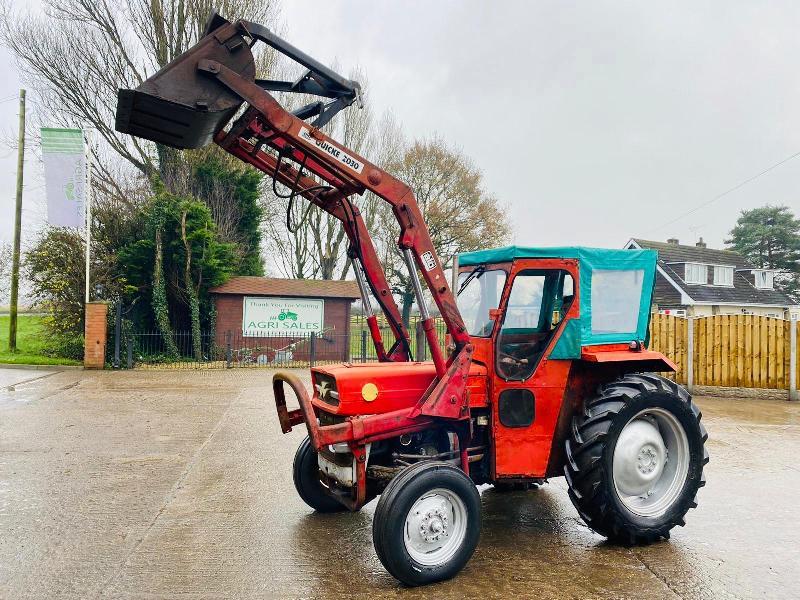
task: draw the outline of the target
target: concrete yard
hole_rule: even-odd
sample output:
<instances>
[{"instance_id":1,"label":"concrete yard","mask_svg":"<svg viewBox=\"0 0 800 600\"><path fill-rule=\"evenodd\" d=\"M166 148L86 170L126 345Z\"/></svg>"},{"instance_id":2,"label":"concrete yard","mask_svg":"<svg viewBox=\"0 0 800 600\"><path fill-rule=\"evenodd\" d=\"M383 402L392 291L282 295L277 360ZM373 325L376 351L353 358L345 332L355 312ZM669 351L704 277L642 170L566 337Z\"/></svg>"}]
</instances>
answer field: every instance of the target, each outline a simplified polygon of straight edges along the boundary
<instances>
[{"instance_id":1,"label":"concrete yard","mask_svg":"<svg viewBox=\"0 0 800 600\"><path fill-rule=\"evenodd\" d=\"M261 597L314 598L367 597L461 598L516 597L573 598L787 598L800 596L800 525L796 516L800 494L800 405L772 400L697 398L710 436L706 486L685 528L675 529L671 540L635 550L608 544L584 526L569 501L563 480L557 479L535 491L500 494L482 487L483 534L474 558L456 579L427 588L405 589L383 570L371 543L371 523L376 501L357 514L316 515L295 495L290 466L303 432L281 435L272 400L269 369L225 371L64 372L0 370L0 598L256 598Z\"/></svg>"}]
</instances>

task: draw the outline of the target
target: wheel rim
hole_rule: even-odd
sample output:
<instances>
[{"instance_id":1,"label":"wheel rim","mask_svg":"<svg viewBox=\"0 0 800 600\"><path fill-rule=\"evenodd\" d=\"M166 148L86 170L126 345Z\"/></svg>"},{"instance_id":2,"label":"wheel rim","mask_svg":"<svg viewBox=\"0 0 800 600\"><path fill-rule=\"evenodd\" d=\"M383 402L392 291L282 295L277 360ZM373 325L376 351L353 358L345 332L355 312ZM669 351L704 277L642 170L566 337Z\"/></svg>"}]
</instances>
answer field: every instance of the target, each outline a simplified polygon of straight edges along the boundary
<instances>
[{"instance_id":1,"label":"wheel rim","mask_svg":"<svg viewBox=\"0 0 800 600\"><path fill-rule=\"evenodd\" d=\"M447 562L454 556L465 540L467 529L467 509L462 499L452 491L440 487L426 493L415 502L406 516L404 531L404 542L406 550L413 560L424 566L436 566Z\"/></svg>"},{"instance_id":2,"label":"wheel rim","mask_svg":"<svg viewBox=\"0 0 800 600\"><path fill-rule=\"evenodd\" d=\"M631 512L644 517L658 517L664 515L680 496L688 475L690 451L687 434L677 418L669 411L659 408L651 408L642 411L633 417L623 428L615 445L613 459L613 480L618 497Z\"/></svg>"}]
</instances>

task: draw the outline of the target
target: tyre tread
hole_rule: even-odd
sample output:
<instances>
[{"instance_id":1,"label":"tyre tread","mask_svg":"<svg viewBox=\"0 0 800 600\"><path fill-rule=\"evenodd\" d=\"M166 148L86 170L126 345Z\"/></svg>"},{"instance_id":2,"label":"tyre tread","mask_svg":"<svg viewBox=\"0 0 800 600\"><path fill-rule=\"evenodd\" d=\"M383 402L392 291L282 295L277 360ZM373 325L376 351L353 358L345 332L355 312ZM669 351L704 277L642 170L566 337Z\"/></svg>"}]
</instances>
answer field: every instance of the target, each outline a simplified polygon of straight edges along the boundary
<instances>
[{"instance_id":1,"label":"tyre tread","mask_svg":"<svg viewBox=\"0 0 800 600\"><path fill-rule=\"evenodd\" d=\"M325 494L322 490L312 489L303 481L304 476L308 475L303 472L308 453L316 454L311 444L310 440L307 436L299 446L295 454L293 465L293 480L295 488L298 494L303 501L317 512L323 513L341 512L348 509L343 504L339 503L336 499Z\"/></svg>"},{"instance_id":2,"label":"tyre tread","mask_svg":"<svg viewBox=\"0 0 800 600\"><path fill-rule=\"evenodd\" d=\"M467 475L449 463L427 461L415 464L405 469L392 479L380 497L373 519L373 542L378 558L386 569L396 578L407 585L413 586L430 583L451 577L461 569L471 556L477 543L480 529L480 495ZM420 569L416 567L410 567L393 546L397 546L398 541L392 535L392 528L396 529L398 516L397 511L397 504L405 501L399 498L416 477L425 475L425 471L447 471L447 475L451 477L457 472L460 480L459 486L466 482L471 486L474 495L472 499L478 531L465 556L461 556L454 567L452 563L437 573L435 569Z\"/></svg>"},{"instance_id":3,"label":"tyre tread","mask_svg":"<svg viewBox=\"0 0 800 600\"><path fill-rule=\"evenodd\" d=\"M669 536L670 528L685 525L684 514L697 506L696 490L706 484L702 469L709 459L705 445L708 435L700 420L702 415L686 389L676 383L658 375L637 373L623 375L616 380L598 386L598 395L584 403L584 409L574 417L570 430L570 439L565 441L566 459L564 469L570 499L581 517L590 528L607 537L626 544L647 544ZM617 416L632 402L648 394L670 395L687 406L696 419L703 445L700 476L695 485L695 489L683 502L683 510L677 515L656 527L648 527L636 524L619 511L610 496L612 492L605 483L606 475L603 460L609 434L616 421Z\"/></svg>"}]
</instances>

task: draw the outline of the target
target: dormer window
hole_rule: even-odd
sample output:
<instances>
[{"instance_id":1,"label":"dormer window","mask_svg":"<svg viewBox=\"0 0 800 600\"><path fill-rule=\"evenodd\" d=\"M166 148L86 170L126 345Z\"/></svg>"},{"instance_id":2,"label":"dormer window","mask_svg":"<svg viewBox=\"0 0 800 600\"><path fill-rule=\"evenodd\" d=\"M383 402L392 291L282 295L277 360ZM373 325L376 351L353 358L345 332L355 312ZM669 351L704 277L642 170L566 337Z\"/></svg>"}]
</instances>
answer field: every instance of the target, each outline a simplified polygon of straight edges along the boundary
<instances>
[{"instance_id":1,"label":"dormer window","mask_svg":"<svg viewBox=\"0 0 800 600\"><path fill-rule=\"evenodd\" d=\"M725 286L732 287L733 285L734 267L730 266L714 266L713 279L714 286Z\"/></svg>"},{"instance_id":2,"label":"dormer window","mask_svg":"<svg viewBox=\"0 0 800 600\"><path fill-rule=\"evenodd\" d=\"M707 265L696 263L685 263L685 275L684 279L687 284L708 284L708 276Z\"/></svg>"},{"instance_id":3,"label":"dormer window","mask_svg":"<svg viewBox=\"0 0 800 600\"><path fill-rule=\"evenodd\" d=\"M766 271L756 270L758 271L753 271L755 279L755 287L759 289L773 289L774 283L774 272L770 271Z\"/></svg>"}]
</instances>

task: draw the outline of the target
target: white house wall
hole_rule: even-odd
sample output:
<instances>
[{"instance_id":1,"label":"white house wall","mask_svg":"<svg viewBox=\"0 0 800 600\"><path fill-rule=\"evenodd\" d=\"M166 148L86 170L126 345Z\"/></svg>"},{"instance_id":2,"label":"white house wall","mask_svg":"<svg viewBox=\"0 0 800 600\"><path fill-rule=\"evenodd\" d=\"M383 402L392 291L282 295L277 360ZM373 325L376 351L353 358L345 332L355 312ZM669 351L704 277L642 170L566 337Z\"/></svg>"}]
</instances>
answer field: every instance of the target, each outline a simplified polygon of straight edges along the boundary
<instances>
[{"instance_id":1,"label":"white house wall","mask_svg":"<svg viewBox=\"0 0 800 600\"><path fill-rule=\"evenodd\" d=\"M786 309L779 307L749 306L736 305L691 305L686 307L687 312L687 316L702 317L717 315L731 315L750 314L758 316L771 316L786 317ZM794 315L800 319L800 306L789 310L790 315Z\"/></svg>"}]
</instances>

